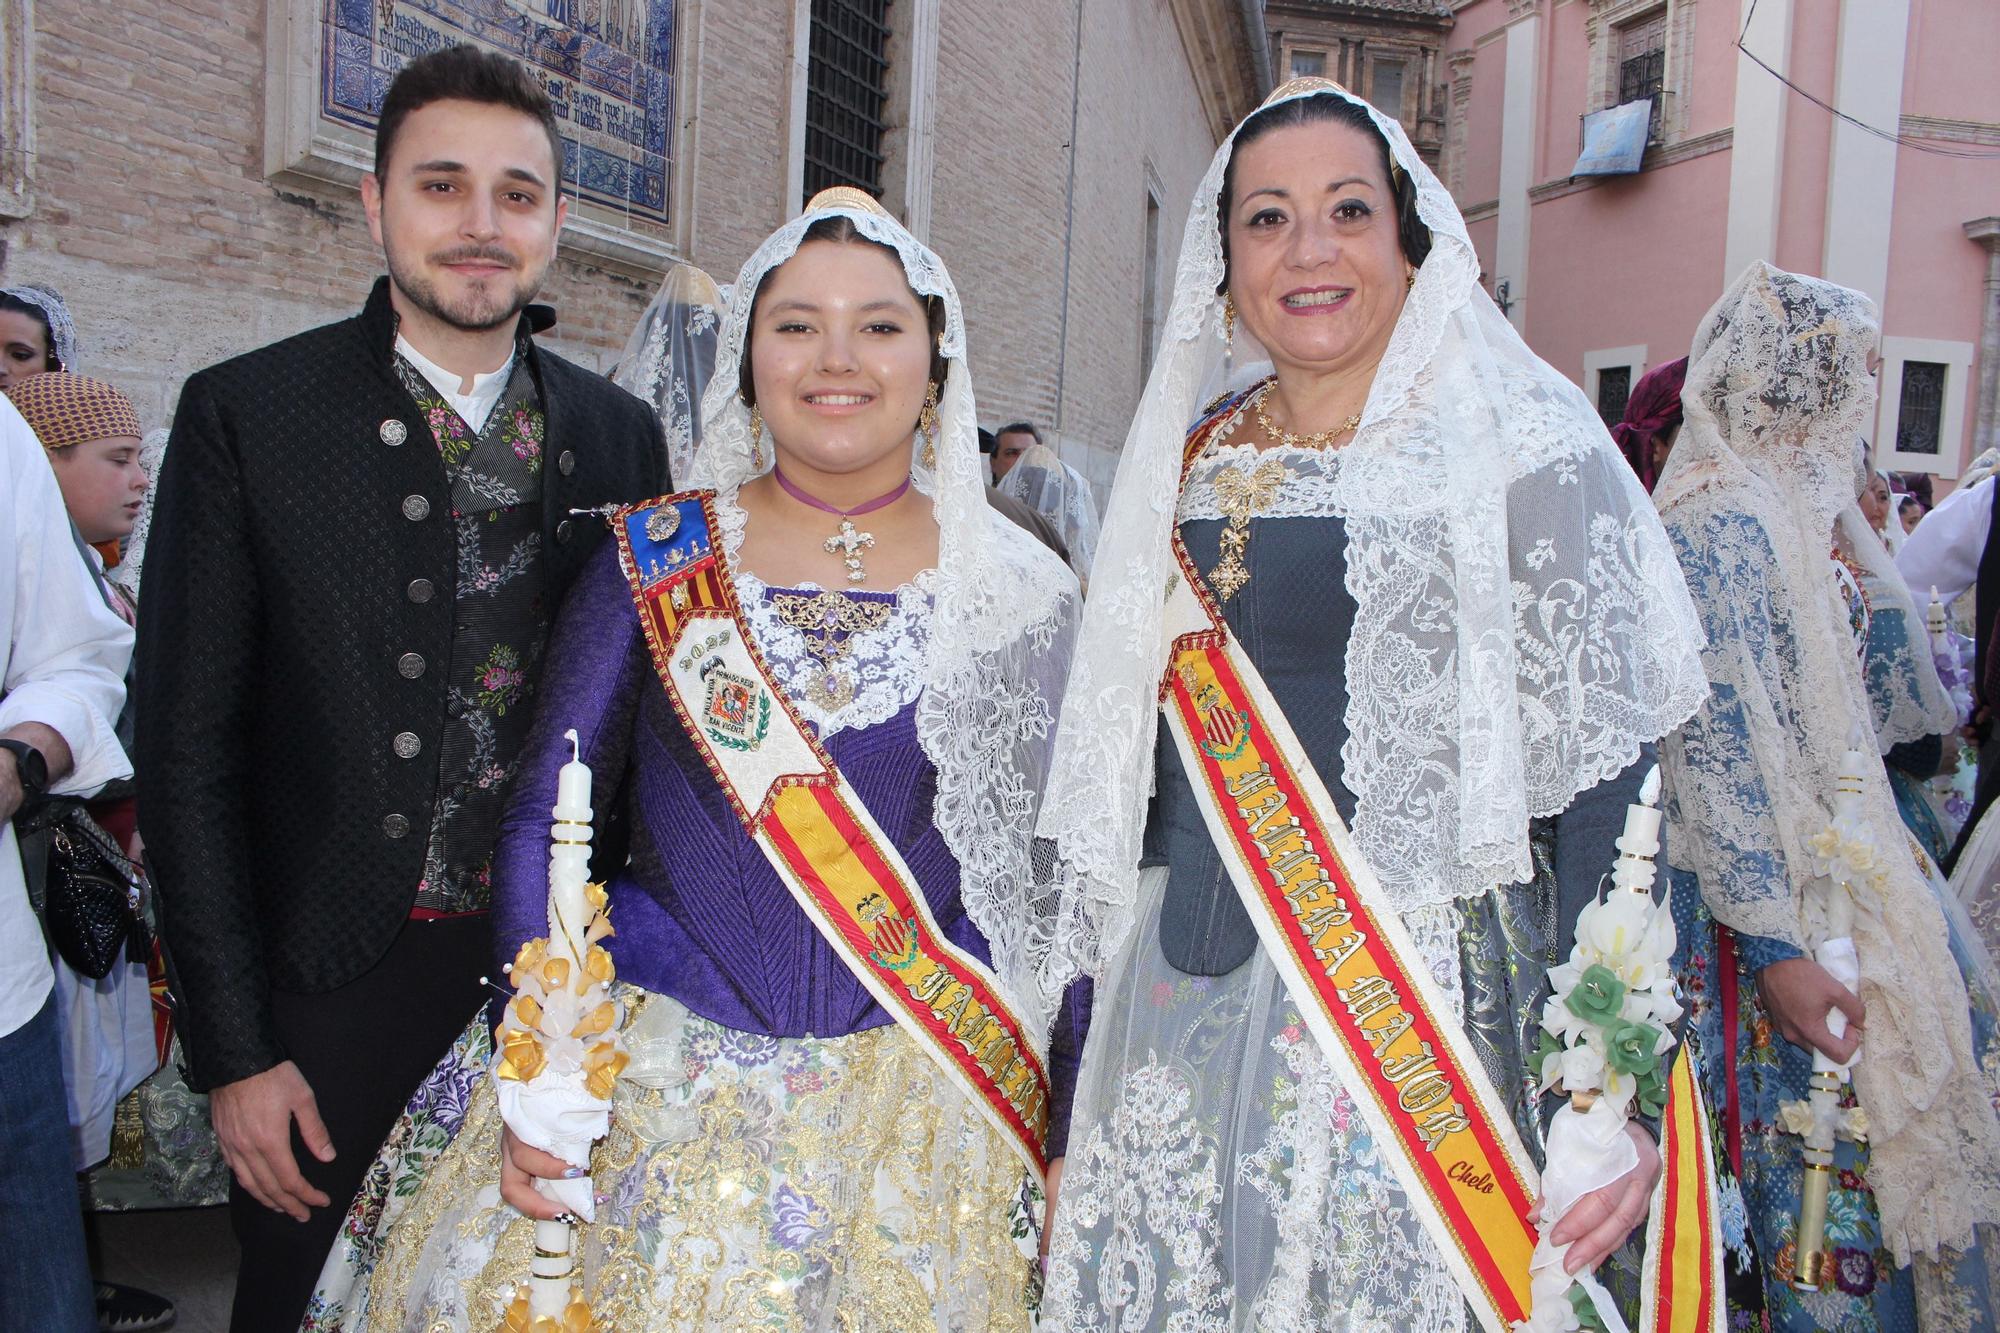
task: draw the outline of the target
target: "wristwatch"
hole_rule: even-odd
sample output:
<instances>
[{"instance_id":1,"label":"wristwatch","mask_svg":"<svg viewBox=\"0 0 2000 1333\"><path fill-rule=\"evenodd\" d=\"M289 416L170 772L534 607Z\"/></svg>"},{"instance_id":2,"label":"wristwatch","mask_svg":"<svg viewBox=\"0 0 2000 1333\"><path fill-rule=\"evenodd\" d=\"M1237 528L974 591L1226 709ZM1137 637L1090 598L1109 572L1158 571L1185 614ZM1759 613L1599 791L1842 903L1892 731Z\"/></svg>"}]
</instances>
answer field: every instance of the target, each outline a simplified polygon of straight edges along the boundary
<instances>
[{"instance_id":1,"label":"wristwatch","mask_svg":"<svg viewBox=\"0 0 2000 1333\"><path fill-rule=\"evenodd\" d=\"M31 803L39 800L48 793L48 772L45 758L39 750L25 741L0 737L0 750L12 752L23 790L23 803Z\"/></svg>"}]
</instances>

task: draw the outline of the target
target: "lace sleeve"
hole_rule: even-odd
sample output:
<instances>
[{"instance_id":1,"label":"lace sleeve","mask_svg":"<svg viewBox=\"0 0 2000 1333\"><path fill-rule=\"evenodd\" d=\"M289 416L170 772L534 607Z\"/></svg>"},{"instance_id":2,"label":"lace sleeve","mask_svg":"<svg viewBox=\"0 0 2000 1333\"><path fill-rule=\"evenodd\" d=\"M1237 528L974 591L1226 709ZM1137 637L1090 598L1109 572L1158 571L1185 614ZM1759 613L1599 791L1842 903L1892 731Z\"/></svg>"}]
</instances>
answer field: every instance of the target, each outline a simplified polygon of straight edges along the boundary
<instances>
[{"instance_id":1,"label":"lace sleeve","mask_svg":"<svg viewBox=\"0 0 2000 1333\"><path fill-rule=\"evenodd\" d=\"M1744 514L1711 516L1693 535L1673 526L1668 530L1692 576L1721 595L1698 603L1710 645L1705 655L1712 693L1696 715L1661 745L1669 833L1665 851L1671 864L1697 874L1703 896L1717 918L1740 932L1794 945L1800 941L1800 897L1811 873L1792 875L1793 858L1803 853L1802 831L1784 828L1770 785L1785 750L1758 741L1774 725L1790 725L1785 663L1797 659L1789 626L1774 619L1765 571L1772 557L1763 528Z\"/></svg>"}]
</instances>

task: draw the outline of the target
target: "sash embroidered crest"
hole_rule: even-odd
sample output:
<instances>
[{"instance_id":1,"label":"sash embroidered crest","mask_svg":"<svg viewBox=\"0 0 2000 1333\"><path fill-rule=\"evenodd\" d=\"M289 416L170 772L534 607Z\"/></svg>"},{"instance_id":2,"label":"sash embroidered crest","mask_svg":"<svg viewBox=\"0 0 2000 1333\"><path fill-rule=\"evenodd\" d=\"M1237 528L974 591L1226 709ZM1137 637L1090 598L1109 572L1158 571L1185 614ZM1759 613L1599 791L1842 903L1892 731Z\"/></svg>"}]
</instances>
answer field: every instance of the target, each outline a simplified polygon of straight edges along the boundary
<instances>
[{"instance_id":1,"label":"sash embroidered crest","mask_svg":"<svg viewBox=\"0 0 2000 1333\"><path fill-rule=\"evenodd\" d=\"M1039 1039L1018 1017L992 970L943 936L909 867L799 716L768 669L747 628L716 532L711 492L687 492L614 512L609 519L656 673L687 733L721 786L732 808L800 906L843 962L995 1126L1039 1179L1044 1170L1049 1096L1045 1055Z\"/></svg>"}]
</instances>

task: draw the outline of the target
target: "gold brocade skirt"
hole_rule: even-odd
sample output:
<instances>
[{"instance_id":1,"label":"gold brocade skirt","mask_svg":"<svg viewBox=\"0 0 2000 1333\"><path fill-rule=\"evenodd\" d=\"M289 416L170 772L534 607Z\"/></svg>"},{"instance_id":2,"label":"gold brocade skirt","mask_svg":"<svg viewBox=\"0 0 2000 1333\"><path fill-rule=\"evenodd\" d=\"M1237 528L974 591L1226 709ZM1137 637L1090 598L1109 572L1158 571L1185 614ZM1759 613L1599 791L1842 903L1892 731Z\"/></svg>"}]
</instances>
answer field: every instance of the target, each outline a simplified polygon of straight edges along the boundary
<instances>
[{"instance_id":1,"label":"gold brocade skirt","mask_svg":"<svg viewBox=\"0 0 2000 1333\"><path fill-rule=\"evenodd\" d=\"M626 988L631 1067L618 1085L611 1131L592 1157L598 1220L581 1228L582 1274L600 1326L619 1333L659 1330L1027 1330L1041 1198L1003 1139L902 1030L892 1025L838 1038L778 1038L742 1033L695 1016L674 1000ZM498 1198L501 1119L479 1039L469 1032L452 1057L476 1068L459 1129L446 1146L422 1124L401 1125L383 1153L430 1158L420 1180L400 1163L379 1161L369 1180L384 1194L371 1226L366 1189L325 1272L305 1328L468 1333L499 1329L507 1301L527 1275L534 1226Z\"/></svg>"}]
</instances>

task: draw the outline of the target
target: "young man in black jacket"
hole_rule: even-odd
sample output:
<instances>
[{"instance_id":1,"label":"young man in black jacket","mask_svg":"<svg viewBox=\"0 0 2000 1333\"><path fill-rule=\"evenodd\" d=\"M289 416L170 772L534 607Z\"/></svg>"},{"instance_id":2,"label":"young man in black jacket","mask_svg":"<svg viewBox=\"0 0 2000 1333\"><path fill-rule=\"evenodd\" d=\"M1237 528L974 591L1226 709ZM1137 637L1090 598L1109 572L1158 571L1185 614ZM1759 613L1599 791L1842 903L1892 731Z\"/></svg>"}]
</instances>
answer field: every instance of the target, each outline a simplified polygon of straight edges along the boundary
<instances>
[{"instance_id":1,"label":"young man in black jacket","mask_svg":"<svg viewBox=\"0 0 2000 1333\"><path fill-rule=\"evenodd\" d=\"M525 311L552 263L564 214L561 146L547 98L523 66L465 46L413 61L388 90L362 204L389 268L360 314L199 372L185 385L154 512L140 653L140 819L158 882L193 1082L211 1091L213 1120L236 1181L231 1204L243 1254L231 1327L259 1332L296 1327L344 1211L402 1103L482 1002L490 860L503 790L530 718L549 619L603 528L572 510L651 497L667 489L659 424L639 400L535 345Z\"/></svg>"}]
</instances>

